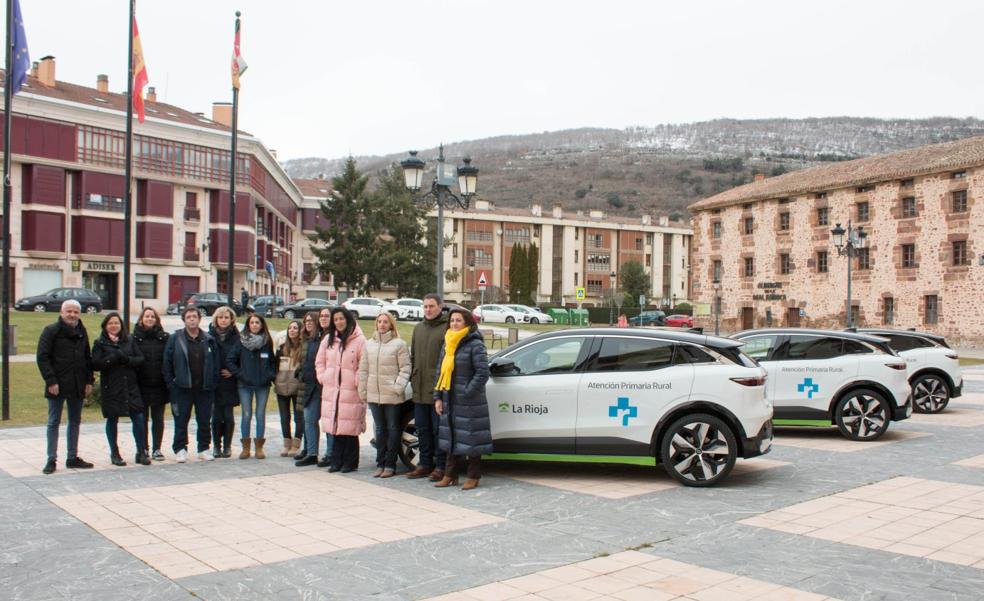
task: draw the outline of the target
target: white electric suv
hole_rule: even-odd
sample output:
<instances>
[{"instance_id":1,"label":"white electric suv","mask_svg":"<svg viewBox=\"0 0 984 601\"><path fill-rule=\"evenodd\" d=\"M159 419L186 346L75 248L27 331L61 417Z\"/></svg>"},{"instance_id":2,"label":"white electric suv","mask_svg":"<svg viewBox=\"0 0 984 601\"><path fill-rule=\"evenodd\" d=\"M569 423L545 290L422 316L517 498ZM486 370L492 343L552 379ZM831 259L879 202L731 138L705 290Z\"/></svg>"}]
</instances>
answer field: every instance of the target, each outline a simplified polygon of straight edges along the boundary
<instances>
[{"instance_id":1,"label":"white electric suv","mask_svg":"<svg viewBox=\"0 0 984 601\"><path fill-rule=\"evenodd\" d=\"M936 334L911 330L864 328L856 331L887 339L890 347L906 361L908 379L912 390L914 411L921 413L939 413L945 409L951 399L962 395L963 380L958 354L946 344L944 337Z\"/></svg>"},{"instance_id":2,"label":"white electric suv","mask_svg":"<svg viewBox=\"0 0 984 601\"><path fill-rule=\"evenodd\" d=\"M877 439L887 431L890 421L907 419L912 413L911 394L906 375L906 362L889 347L885 338L850 332L789 328L750 330L736 334L732 337L744 342L743 351L758 362L768 373L767 394L775 408L775 426L837 426L844 436L852 440L869 441Z\"/></svg>"},{"instance_id":3,"label":"white electric suv","mask_svg":"<svg viewBox=\"0 0 984 601\"><path fill-rule=\"evenodd\" d=\"M354 314L357 319L374 319L384 312L388 312L392 314L394 318L401 320L406 319L412 309L407 306L400 306L378 299L365 297L367 298L353 298L344 302L343 306Z\"/></svg>"}]
</instances>

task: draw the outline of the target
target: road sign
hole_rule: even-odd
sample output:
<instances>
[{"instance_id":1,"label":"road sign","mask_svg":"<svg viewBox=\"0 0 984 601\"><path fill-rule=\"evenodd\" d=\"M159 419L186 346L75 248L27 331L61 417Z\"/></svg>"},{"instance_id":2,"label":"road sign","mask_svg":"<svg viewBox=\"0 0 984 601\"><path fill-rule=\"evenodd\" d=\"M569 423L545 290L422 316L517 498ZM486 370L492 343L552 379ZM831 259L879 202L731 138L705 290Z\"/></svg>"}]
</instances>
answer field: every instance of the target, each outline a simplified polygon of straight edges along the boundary
<instances>
[{"instance_id":1,"label":"road sign","mask_svg":"<svg viewBox=\"0 0 984 601\"><path fill-rule=\"evenodd\" d=\"M581 301L585 300L586 296L586 289L583 287L577 287L576 290L576 300Z\"/></svg>"},{"instance_id":2,"label":"road sign","mask_svg":"<svg viewBox=\"0 0 984 601\"><path fill-rule=\"evenodd\" d=\"M639 305L640 307L644 307L646 303L646 297L644 294L640 294L639 297Z\"/></svg>"},{"instance_id":3,"label":"road sign","mask_svg":"<svg viewBox=\"0 0 984 601\"><path fill-rule=\"evenodd\" d=\"M485 271L482 271L477 282L479 287L482 288L486 287L488 284L488 280Z\"/></svg>"}]
</instances>

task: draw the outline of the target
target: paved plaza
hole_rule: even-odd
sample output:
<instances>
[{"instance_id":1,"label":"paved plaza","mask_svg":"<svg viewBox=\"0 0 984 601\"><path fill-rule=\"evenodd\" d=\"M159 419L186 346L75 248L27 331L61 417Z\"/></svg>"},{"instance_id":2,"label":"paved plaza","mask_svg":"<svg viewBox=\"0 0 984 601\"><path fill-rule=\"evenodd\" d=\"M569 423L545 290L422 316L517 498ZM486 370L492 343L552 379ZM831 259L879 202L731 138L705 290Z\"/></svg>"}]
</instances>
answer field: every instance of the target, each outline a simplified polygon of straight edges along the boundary
<instances>
[{"instance_id":1,"label":"paved plaza","mask_svg":"<svg viewBox=\"0 0 984 601\"><path fill-rule=\"evenodd\" d=\"M967 371L966 394L945 412L893 424L891 432L876 444L847 442L835 431L779 429L773 451L764 457L740 462L724 485L705 490L683 488L652 467L499 462L489 465L477 491L440 490L418 480L370 478L373 452L364 435L360 471L342 476L313 467L299 468L280 456L274 415L268 423L268 459L175 463L169 451L167 462L119 468L110 466L101 424L84 424L79 453L97 467L86 471L64 469L64 430L57 473L43 477L44 428L0 429L0 588L3 600L174 600L291 599L634 600L975 600L984 599L984 369ZM119 429L124 459L133 459L127 426Z\"/></svg>"}]
</instances>

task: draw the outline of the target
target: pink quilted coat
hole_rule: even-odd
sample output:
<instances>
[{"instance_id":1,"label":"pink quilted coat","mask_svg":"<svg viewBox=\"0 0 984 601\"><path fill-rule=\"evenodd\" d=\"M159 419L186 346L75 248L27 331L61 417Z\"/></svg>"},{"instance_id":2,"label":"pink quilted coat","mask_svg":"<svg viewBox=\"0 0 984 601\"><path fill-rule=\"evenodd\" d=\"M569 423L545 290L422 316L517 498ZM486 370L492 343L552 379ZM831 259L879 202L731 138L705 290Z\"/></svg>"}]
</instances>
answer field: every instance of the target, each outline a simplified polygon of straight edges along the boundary
<instances>
[{"instance_id":1,"label":"pink quilted coat","mask_svg":"<svg viewBox=\"0 0 984 601\"><path fill-rule=\"evenodd\" d=\"M329 434L357 436L366 430L366 402L360 399L358 391L359 380L358 369L366 340L360 328L357 326L346 342L344 351L340 351L340 345L337 341L330 349L327 345L328 341L327 337L322 341L315 361L316 372L318 380L322 385L322 397L320 427L321 431Z\"/></svg>"}]
</instances>

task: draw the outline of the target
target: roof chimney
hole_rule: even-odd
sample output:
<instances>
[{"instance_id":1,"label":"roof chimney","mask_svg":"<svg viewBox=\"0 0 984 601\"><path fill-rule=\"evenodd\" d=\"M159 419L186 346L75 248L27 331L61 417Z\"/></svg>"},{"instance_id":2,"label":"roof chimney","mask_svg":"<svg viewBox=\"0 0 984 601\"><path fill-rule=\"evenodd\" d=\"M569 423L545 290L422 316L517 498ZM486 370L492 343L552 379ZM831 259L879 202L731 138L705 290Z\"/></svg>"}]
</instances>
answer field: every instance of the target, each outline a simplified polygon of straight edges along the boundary
<instances>
[{"instance_id":1,"label":"roof chimney","mask_svg":"<svg viewBox=\"0 0 984 601\"><path fill-rule=\"evenodd\" d=\"M644 214L643 216L642 214L642 224L645 225L651 225L652 223L652 216L648 214Z\"/></svg>"},{"instance_id":2,"label":"roof chimney","mask_svg":"<svg viewBox=\"0 0 984 601\"><path fill-rule=\"evenodd\" d=\"M552 206L552 217L559 219L563 217L563 207L561 204L557 203Z\"/></svg>"},{"instance_id":3,"label":"roof chimney","mask_svg":"<svg viewBox=\"0 0 984 601\"><path fill-rule=\"evenodd\" d=\"M542 208L541 204L537 203L533 203L531 207L531 212L533 216L538 217L542 216Z\"/></svg>"},{"instance_id":4,"label":"roof chimney","mask_svg":"<svg viewBox=\"0 0 984 601\"><path fill-rule=\"evenodd\" d=\"M97 77L97 83L96 87L99 92L106 93L108 92L108 75L104 74L98 74Z\"/></svg>"},{"instance_id":5,"label":"roof chimney","mask_svg":"<svg viewBox=\"0 0 984 601\"><path fill-rule=\"evenodd\" d=\"M50 55L42 57L39 64L38 77L42 84L48 87L55 87L56 83L55 68L55 57Z\"/></svg>"},{"instance_id":6,"label":"roof chimney","mask_svg":"<svg viewBox=\"0 0 984 601\"><path fill-rule=\"evenodd\" d=\"M591 209L589 214L590 219L595 220L600 220L604 219L605 215L603 211L596 209Z\"/></svg>"},{"instance_id":7,"label":"roof chimney","mask_svg":"<svg viewBox=\"0 0 984 601\"><path fill-rule=\"evenodd\" d=\"M212 113L212 120L216 122L231 128L232 124L232 104L227 102L213 102Z\"/></svg>"},{"instance_id":8,"label":"roof chimney","mask_svg":"<svg viewBox=\"0 0 984 601\"><path fill-rule=\"evenodd\" d=\"M764 180L766 176L764 173L760 172L756 172L755 174L754 172L754 181L756 182Z\"/></svg>"},{"instance_id":9,"label":"roof chimney","mask_svg":"<svg viewBox=\"0 0 984 601\"><path fill-rule=\"evenodd\" d=\"M36 78L38 77L39 63L38 61L33 61L30 73L30 76Z\"/></svg>"},{"instance_id":10,"label":"roof chimney","mask_svg":"<svg viewBox=\"0 0 984 601\"><path fill-rule=\"evenodd\" d=\"M149 86L145 96L145 100L151 102L157 102L156 92L156 88L153 86Z\"/></svg>"}]
</instances>

